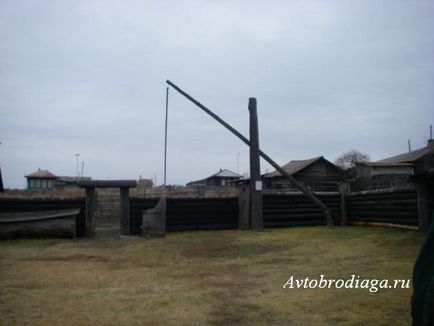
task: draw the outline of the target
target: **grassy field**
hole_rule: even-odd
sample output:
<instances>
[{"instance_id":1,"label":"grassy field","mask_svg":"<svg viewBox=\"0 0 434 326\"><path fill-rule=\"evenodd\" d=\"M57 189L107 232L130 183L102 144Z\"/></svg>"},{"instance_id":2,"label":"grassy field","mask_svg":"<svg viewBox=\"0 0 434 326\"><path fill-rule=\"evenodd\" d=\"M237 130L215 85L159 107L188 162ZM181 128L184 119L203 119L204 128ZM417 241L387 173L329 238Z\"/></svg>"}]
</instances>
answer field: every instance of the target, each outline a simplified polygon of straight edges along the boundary
<instances>
[{"instance_id":1,"label":"grassy field","mask_svg":"<svg viewBox=\"0 0 434 326\"><path fill-rule=\"evenodd\" d=\"M362 227L310 227L305 228L271 229L261 233L242 231L196 232L173 233L162 239L103 237L75 240L17 240L0 242L0 325L11 325L233 325L410 325L410 289L381 289L375 293L362 289L283 289L283 285L292 274L296 278L314 277L339 278L348 279L353 273L363 278L388 279L411 279L412 267L424 237L415 231Z\"/></svg>"}]
</instances>

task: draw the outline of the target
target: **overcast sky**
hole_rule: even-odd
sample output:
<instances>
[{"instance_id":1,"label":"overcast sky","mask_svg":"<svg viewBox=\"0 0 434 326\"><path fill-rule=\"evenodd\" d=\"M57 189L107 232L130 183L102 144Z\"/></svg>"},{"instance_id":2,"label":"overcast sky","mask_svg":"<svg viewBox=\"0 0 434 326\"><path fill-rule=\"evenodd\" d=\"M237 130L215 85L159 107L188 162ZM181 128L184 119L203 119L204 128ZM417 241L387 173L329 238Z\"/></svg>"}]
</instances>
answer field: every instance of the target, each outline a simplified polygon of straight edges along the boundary
<instances>
[{"instance_id":1,"label":"overcast sky","mask_svg":"<svg viewBox=\"0 0 434 326\"><path fill-rule=\"evenodd\" d=\"M322 155L333 162L340 153L355 149L367 153L375 160L407 151L407 138L411 139L413 148L424 147L429 135L429 125L434 122L434 1L347 1L87 1L0 0L0 161L5 187L24 188L24 175L42 168L59 175L76 175L76 152L85 163L84 174L96 179L157 178L158 183L163 182L164 124L166 79L173 81L247 136L248 132L248 97L257 97L261 149L282 165L293 159L306 159ZM223 168L248 173L248 147L171 88L169 103L168 184L181 184L208 176ZM262 160L261 172L273 170Z\"/></svg>"}]
</instances>

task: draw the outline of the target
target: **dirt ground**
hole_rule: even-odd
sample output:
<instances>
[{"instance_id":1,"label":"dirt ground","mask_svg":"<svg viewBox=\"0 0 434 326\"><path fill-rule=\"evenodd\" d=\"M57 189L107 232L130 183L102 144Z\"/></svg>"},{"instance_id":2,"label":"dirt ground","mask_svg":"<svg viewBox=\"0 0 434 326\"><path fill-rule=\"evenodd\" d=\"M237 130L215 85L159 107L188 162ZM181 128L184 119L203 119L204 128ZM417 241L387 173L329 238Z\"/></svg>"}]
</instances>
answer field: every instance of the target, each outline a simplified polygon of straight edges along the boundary
<instances>
[{"instance_id":1,"label":"dirt ground","mask_svg":"<svg viewBox=\"0 0 434 326\"><path fill-rule=\"evenodd\" d=\"M327 278L348 279L354 273L362 279L411 279L412 267L423 240L423 235L415 231L362 227L308 227L267 230L261 233L242 231L194 232L172 233L161 239L144 239L137 237L119 237L117 225L99 224L96 238L72 240L13 240L0 242L0 325L410 325L410 289L381 289L374 294L365 289L284 289L283 285L292 274L296 278L318 278L321 273Z\"/></svg>"}]
</instances>

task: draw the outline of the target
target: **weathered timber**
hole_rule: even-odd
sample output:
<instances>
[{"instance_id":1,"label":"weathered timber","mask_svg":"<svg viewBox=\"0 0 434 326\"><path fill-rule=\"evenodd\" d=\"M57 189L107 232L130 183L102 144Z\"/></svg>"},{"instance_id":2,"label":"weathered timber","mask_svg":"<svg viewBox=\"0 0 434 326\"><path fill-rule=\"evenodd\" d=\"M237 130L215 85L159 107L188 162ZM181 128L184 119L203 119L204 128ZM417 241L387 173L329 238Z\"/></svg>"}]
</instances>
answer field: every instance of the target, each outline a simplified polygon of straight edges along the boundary
<instances>
[{"instance_id":1,"label":"weathered timber","mask_svg":"<svg viewBox=\"0 0 434 326\"><path fill-rule=\"evenodd\" d=\"M377 222L383 222L395 224L400 224L405 225L416 226L418 225L417 220L417 218L410 218L384 217L378 217L376 216L372 217L368 216L364 216L362 217L352 217L351 221L348 222L348 223L356 221Z\"/></svg>"},{"instance_id":2,"label":"weathered timber","mask_svg":"<svg viewBox=\"0 0 434 326\"><path fill-rule=\"evenodd\" d=\"M78 187L87 188L120 188L124 187L129 188L133 188L137 186L137 184L136 180L80 180L78 184L80 186Z\"/></svg>"},{"instance_id":3,"label":"weathered timber","mask_svg":"<svg viewBox=\"0 0 434 326\"><path fill-rule=\"evenodd\" d=\"M346 197L346 201L348 213L348 218L349 222L357 221L380 222L407 225L413 226L418 224L418 216L417 197L414 188L390 188L386 189L382 189L358 192L354 193L348 193Z\"/></svg>"},{"instance_id":4,"label":"weathered timber","mask_svg":"<svg viewBox=\"0 0 434 326\"><path fill-rule=\"evenodd\" d=\"M120 199L121 197L120 203L121 209L120 213L121 227L121 234L124 235L129 235L130 233L130 216L129 195L129 188L127 187L121 187L120 190Z\"/></svg>"},{"instance_id":5,"label":"weathered timber","mask_svg":"<svg viewBox=\"0 0 434 326\"><path fill-rule=\"evenodd\" d=\"M357 221L353 221L348 223L349 225L360 226L365 226L384 227L389 227L403 229L414 230L418 230L418 227L416 226L402 225L400 224L375 222Z\"/></svg>"},{"instance_id":6,"label":"weathered timber","mask_svg":"<svg viewBox=\"0 0 434 326\"><path fill-rule=\"evenodd\" d=\"M427 233L431 225L431 219L429 205L429 198L427 188L427 184L422 180L418 181L416 186L417 192L417 202L419 221L419 226L420 230Z\"/></svg>"},{"instance_id":7,"label":"weathered timber","mask_svg":"<svg viewBox=\"0 0 434 326\"><path fill-rule=\"evenodd\" d=\"M166 198L162 197L154 208L143 211L142 220L142 237L161 237L165 236L166 228Z\"/></svg>"},{"instance_id":8,"label":"weathered timber","mask_svg":"<svg viewBox=\"0 0 434 326\"><path fill-rule=\"evenodd\" d=\"M95 234L95 216L97 201L95 188L86 188L86 196L85 225L85 236L88 237L93 237Z\"/></svg>"},{"instance_id":9,"label":"weathered timber","mask_svg":"<svg viewBox=\"0 0 434 326\"><path fill-rule=\"evenodd\" d=\"M247 186L244 185L238 188L238 226L239 229L245 229L243 230L249 229L250 226L249 221L249 206L250 199L249 201L250 196L249 189Z\"/></svg>"},{"instance_id":10,"label":"weathered timber","mask_svg":"<svg viewBox=\"0 0 434 326\"><path fill-rule=\"evenodd\" d=\"M400 193L410 192L414 192L415 188L416 187L405 187L403 188L391 188L377 189L360 191L352 192L348 193L348 196L355 196L362 195L366 196L369 195L373 195L390 194L397 195Z\"/></svg>"},{"instance_id":11,"label":"weathered timber","mask_svg":"<svg viewBox=\"0 0 434 326\"><path fill-rule=\"evenodd\" d=\"M76 219L80 212L80 208L75 209L59 210L47 211L25 212L18 212L4 213L0 214L0 239L23 238L75 238L76 234Z\"/></svg>"},{"instance_id":12,"label":"weathered timber","mask_svg":"<svg viewBox=\"0 0 434 326\"><path fill-rule=\"evenodd\" d=\"M340 198L341 218L341 225L344 226L347 224L348 217L347 216L347 210L346 197L348 190L348 185L347 183L343 183L339 185L340 191Z\"/></svg>"},{"instance_id":13,"label":"weathered timber","mask_svg":"<svg viewBox=\"0 0 434 326\"><path fill-rule=\"evenodd\" d=\"M212 230L235 229L238 227L238 197L229 197L227 198L166 198L166 232L190 230ZM130 198L130 230L131 234L141 234L142 216L143 210L154 208L159 200L155 198L136 198Z\"/></svg>"},{"instance_id":14,"label":"weathered timber","mask_svg":"<svg viewBox=\"0 0 434 326\"><path fill-rule=\"evenodd\" d=\"M324 211L327 223L329 226L333 225L333 218L332 220L333 213L322 201L317 198L313 192L311 192L293 177L290 175L266 154L259 149L259 155L278 171L292 183L294 187L298 189ZM192 102L201 109L212 117L230 131L247 145L250 146L249 140L234 128L214 113L181 89L177 86L168 80L166 82L177 91Z\"/></svg>"},{"instance_id":15,"label":"weathered timber","mask_svg":"<svg viewBox=\"0 0 434 326\"><path fill-rule=\"evenodd\" d=\"M250 120L250 164L250 217L252 230L257 231L263 231L262 198L262 184L260 170L259 141L259 137L257 113L257 103L255 98L250 98L248 107Z\"/></svg>"}]
</instances>

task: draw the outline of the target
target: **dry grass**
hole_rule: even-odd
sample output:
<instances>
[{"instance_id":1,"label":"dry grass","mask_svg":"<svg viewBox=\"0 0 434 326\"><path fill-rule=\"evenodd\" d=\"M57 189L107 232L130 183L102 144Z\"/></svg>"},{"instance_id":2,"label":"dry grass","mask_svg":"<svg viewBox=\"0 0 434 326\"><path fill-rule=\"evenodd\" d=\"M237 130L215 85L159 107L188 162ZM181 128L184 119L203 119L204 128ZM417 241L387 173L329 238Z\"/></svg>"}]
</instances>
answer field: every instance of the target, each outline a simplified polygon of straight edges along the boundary
<instances>
[{"instance_id":1,"label":"dry grass","mask_svg":"<svg viewBox=\"0 0 434 326\"><path fill-rule=\"evenodd\" d=\"M410 324L409 304L411 289L390 289L372 293L364 289L282 289L283 285L290 275L300 277L324 275L329 278L349 278L353 273L365 278L410 278L413 264L422 242L422 235L416 232L389 229L353 227L337 228L314 227L268 230L262 233L239 231L173 233L162 239L120 238L102 238L75 240L17 240L0 242L0 325L204 325L406 325Z\"/></svg>"}]
</instances>

